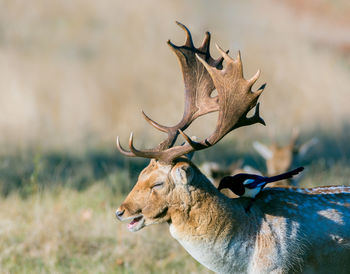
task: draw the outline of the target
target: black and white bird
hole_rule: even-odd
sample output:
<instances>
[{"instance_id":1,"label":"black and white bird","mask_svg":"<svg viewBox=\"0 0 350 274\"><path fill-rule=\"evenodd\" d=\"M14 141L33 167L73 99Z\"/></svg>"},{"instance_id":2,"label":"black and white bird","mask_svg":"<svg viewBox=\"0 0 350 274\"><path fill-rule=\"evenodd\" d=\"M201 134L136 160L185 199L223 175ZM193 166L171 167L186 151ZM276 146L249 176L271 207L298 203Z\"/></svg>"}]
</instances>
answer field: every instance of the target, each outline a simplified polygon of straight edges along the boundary
<instances>
[{"instance_id":1,"label":"black and white bird","mask_svg":"<svg viewBox=\"0 0 350 274\"><path fill-rule=\"evenodd\" d=\"M270 177L266 177L254 174L248 174L242 173L232 176L227 176L221 179L218 188L219 192L222 189L227 188L237 195L242 197L246 197L254 199L268 183L274 182L282 180L291 178L299 173L303 171L304 167L300 167L291 171L278 175Z\"/></svg>"}]
</instances>

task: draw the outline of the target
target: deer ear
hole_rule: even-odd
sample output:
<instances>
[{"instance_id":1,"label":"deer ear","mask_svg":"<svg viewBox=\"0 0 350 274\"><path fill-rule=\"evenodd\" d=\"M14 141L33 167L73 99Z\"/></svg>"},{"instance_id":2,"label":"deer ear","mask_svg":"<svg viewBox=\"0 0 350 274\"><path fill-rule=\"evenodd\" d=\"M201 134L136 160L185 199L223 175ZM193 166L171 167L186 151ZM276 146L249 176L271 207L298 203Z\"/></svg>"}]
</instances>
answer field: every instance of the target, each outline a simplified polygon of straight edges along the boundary
<instances>
[{"instance_id":1,"label":"deer ear","mask_svg":"<svg viewBox=\"0 0 350 274\"><path fill-rule=\"evenodd\" d=\"M311 148L318 144L319 142L318 138L314 137L313 138L306 142L301 145L298 150L298 155L300 158L301 160L311 149Z\"/></svg>"},{"instance_id":2,"label":"deer ear","mask_svg":"<svg viewBox=\"0 0 350 274\"><path fill-rule=\"evenodd\" d=\"M180 163L177 163L173 168L170 173L170 175L174 183L177 184L184 185L190 183L192 180L194 175L194 171L192 167L187 163L182 163L184 162Z\"/></svg>"},{"instance_id":3,"label":"deer ear","mask_svg":"<svg viewBox=\"0 0 350 274\"><path fill-rule=\"evenodd\" d=\"M253 141L253 146L256 151L266 160L271 159L272 157L272 152L266 145L259 143L261 142L256 141L254 143Z\"/></svg>"}]
</instances>

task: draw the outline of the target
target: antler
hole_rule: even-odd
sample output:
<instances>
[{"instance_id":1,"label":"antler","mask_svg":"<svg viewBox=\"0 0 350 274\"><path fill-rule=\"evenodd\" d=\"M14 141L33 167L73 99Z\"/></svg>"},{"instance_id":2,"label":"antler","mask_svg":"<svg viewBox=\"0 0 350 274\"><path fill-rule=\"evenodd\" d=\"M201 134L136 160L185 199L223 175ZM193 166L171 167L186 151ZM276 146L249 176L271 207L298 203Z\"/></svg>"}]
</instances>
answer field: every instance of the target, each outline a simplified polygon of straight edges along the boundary
<instances>
[{"instance_id":1,"label":"antler","mask_svg":"<svg viewBox=\"0 0 350 274\"><path fill-rule=\"evenodd\" d=\"M148 116L143 113L145 118L151 125L164 132L168 132L168 138L164 141L155 149L139 151L133 145L133 138L132 133L129 140L130 152L123 149L120 145L118 137L117 140L117 147L124 154L128 156L136 156L150 158L154 158L164 162L170 163L175 159L195 150L200 150L212 146L220 140L228 133L236 128L257 123L265 124L263 120L259 115L259 104L256 106L257 101L265 87L265 83L256 92L252 92L251 88L258 78L260 73L260 70L249 80L244 80L240 52L235 61L227 53L217 46L222 58L215 60L211 57L209 52L210 34L207 32L201 47L197 49L194 47L190 32L185 26L177 22L186 32L187 38L184 46L179 47L174 45L168 40L168 43L176 54L180 63L182 69L185 86L185 110L182 120L176 125L172 127L163 126L150 119ZM193 141L183 132L197 117L215 111L219 111L218 120L214 133L208 138L200 142ZM181 146L172 147L179 133L186 139L187 143ZM251 117L246 117L247 113L256 105L255 114ZM219 96L211 97L211 94L216 87ZM226 60L226 68L222 67L222 60Z\"/></svg>"},{"instance_id":2,"label":"antler","mask_svg":"<svg viewBox=\"0 0 350 274\"><path fill-rule=\"evenodd\" d=\"M162 150L171 147L175 142L179 133L177 129L184 130L198 117L211 112L218 111L217 96L211 97L212 92L215 88L212 80L208 72L200 61L194 56L197 54L207 62L211 66L222 70L222 64L223 58L219 58L215 61L210 55L210 33L206 32L204 40L199 48L195 48L190 31L183 24L176 22L186 33L186 40L184 46L175 46L170 40L167 42L176 55L179 61L182 70L185 88L185 107L182 119L179 123L171 127L163 126L151 119L143 112L144 118L153 126L159 130L168 133L168 138L159 145L159 149Z\"/></svg>"}]
</instances>

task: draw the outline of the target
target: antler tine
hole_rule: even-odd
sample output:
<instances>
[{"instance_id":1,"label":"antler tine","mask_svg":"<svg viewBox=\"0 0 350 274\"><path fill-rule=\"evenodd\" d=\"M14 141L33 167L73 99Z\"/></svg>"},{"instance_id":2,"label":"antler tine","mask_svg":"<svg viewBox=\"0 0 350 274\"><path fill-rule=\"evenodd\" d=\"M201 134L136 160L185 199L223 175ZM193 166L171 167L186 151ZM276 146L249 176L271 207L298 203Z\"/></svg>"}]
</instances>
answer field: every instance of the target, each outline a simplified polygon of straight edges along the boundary
<instances>
[{"instance_id":1,"label":"antler tine","mask_svg":"<svg viewBox=\"0 0 350 274\"><path fill-rule=\"evenodd\" d=\"M181 134L190 146L195 150L200 150L205 148L208 146L205 146L202 144L193 140L186 134L181 130L179 129L180 134Z\"/></svg>"},{"instance_id":2,"label":"antler tine","mask_svg":"<svg viewBox=\"0 0 350 274\"><path fill-rule=\"evenodd\" d=\"M238 63L242 66L241 55L241 53L239 49L237 55L236 59Z\"/></svg>"},{"instance_id":3,"label":"antler tine","mask_svg":"<svg viewBox=\"0 0 350 274\"><path fill-rule=\"evenodd\" d=\"M147 157L146 157L145 152L142 152L136 149L133 144L133 133L131 132L129 139L129 146L130 150L133 154L137 156L144 157L149 158Z\"/></svg>"},{"instance_id":4,"label":"antler tine","mask_svg":"<svg viewBox=\"0 0 350 274\"><path fill-rule=\"evenodd\" d=\"M258 69L258 70L254 76L250 79L248 80L250 87L252 87L258 79L260 75L260 69Z\"/></svg>"},{"instance_id":5,"label":"antler tine","mask_svg":"<svg viewBox=\"0 0 350 274\"><path fill-rule=\"evenodd\" d=\"M133 153L124 149L120 144L119 136L117 136L116 141L116 145L118 150L124 155L130 157L135 157L137 156Z\"/></svg>"},{"instance_id":6,"label":"antler tine","mask_svg":"<svg viewBox=\"0 0 350 274\"><path fill-rule=\"evenodd\" d=\"M234 60L217 44L215 44L217 49L220 53L226 62L229 62Z\"/></svg>"},{"instance_id":7,"label":"antler tine","mask_svg":"<svg viewBox=\"0 0 350 274\"><path fill-rule=\"evenodd\" d=\"M211 36L210 32L206 32L202 44L198 49L200 51L205 52L209 52L209 48L210 44Z\"/></svg>"},{"instance_id":8,"label":"antler tine","mask_svg":"<svg viewBox=\"0 0 350 274\"><path fill-rule=\"evenodd\" d=\"M132 155L134 156L152 159L160 159L165 156L164 155L163 151L159 150L158 148L152 149L139 150L134 147L133 142L133 133L131 133L129 139L129 143L130 153L134 154Z\"/></svg>"},{"instance_id":9,"label":"antler tine","mask_svg":"<svg viewBox=\"0 0 350 274\"><path fill-rule=\"evenodd\" d=\"M176 20L176 24L182 28L186 33L186 38L185 45L191 48L195 47L194 46L191 33L190 32L186 26L181 23L177 21Z\"/></svg>"},{"instance_id":10,"label":"antler tine","mask_svg":"<svg viewBox=\"0 0 350 274\"><path fill-rule=\"evenodd\" d=\"M235 129L240 127L247 126L257 123L259 123L265 126L266 126L266 124L264 120L260 117L260 103L257 103L256 108L255 106L255 111L254 115L250 117L246 117L246 114L250 111L247 111L245 115L244 114L240 120L239 120L237 124L234 128Z\"/></svg>"},{"instance_id":11,"label":"antler tine","mask_svg":"<svg viewBox=\"0 0 350 274\"><path fill-rule=\"evenodd\" d=\"M154 127L159 130L163 132L168 132L169 127L163 126L153 120L148 116L146 115L144 111L142 111L143 116L147 122L151 124Z\"/></svg>"},{"instance_id":12,"label":"antler tine","mask_svg":"<svg viewBox=\"0 0 350 274\"><path fill-rule=\"evenodd\" d=\"M130 157L140 157L152 159L159 159L164 158L166 159L165 154L163 154L163 152L156 148L157 149L150 149L142 150L142 151L135 148L133 144L133 133L131 133L129 139L129 145L130 151L125 150L120 144L119 137L120 136L117 137L116 142L117 149L124 155Z\"/></svg>"},{"instance_id":13,"label":"antler tine","mask_svg":"<svg viewBox=\"0 0 350 274\"><path fill-rule=\"evenodd\" d=\"M210 56L210 51L209 53L210 48L210 44L211 36L209 32L206 32L205 37L203 40L202 44L199 49L198 47L199 52L205 52L205 58L210 65L219 69L222 69L222 63L224 59L223 57L219 57L219 58L215 60ZM228 49L225 53L227 54L229 51Z\"/></svg>"}]
</instances>

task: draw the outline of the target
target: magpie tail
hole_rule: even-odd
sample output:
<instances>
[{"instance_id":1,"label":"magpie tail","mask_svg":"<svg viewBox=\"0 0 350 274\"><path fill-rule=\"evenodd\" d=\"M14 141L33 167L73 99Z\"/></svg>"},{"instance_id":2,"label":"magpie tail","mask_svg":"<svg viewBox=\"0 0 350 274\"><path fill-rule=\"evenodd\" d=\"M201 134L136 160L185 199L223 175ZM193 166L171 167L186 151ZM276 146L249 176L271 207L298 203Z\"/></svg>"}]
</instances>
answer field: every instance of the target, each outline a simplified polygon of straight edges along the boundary
<instances>
[{"instance_id":1,"label":"magpie tail","mask_svg":"<svg viewBox=\"0 0 350 274\"><path fill-rule=\"evenodd\" d=\"M291 171L278 175L270 177L266 177L266 182L268 182L268 183L291 178L299 173L304 170L304 167L299 167Z\"/></svg>"}]
</instances>

